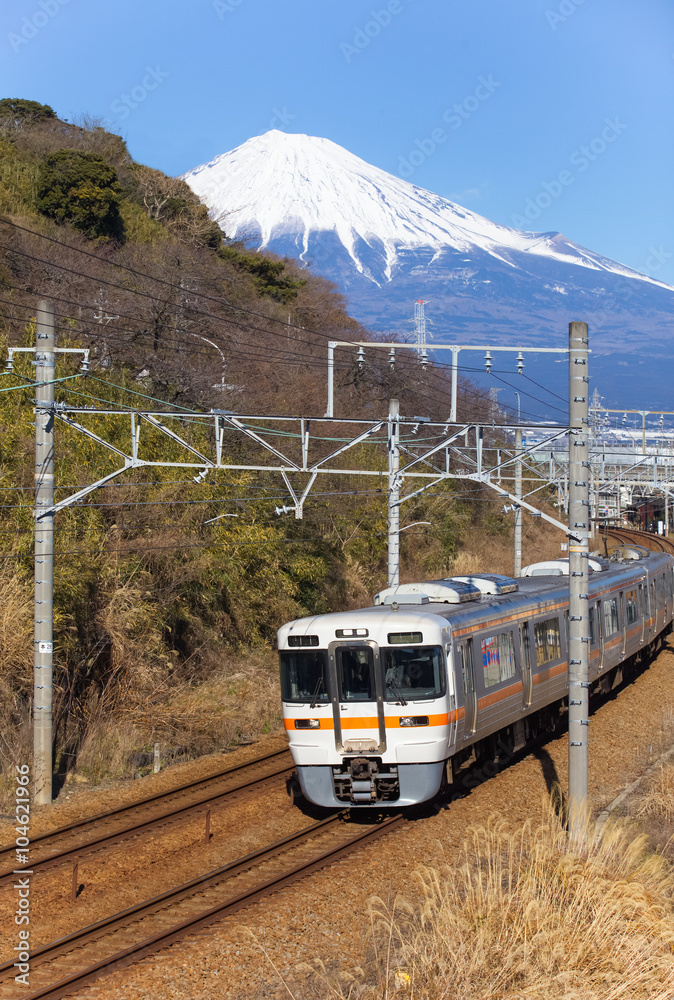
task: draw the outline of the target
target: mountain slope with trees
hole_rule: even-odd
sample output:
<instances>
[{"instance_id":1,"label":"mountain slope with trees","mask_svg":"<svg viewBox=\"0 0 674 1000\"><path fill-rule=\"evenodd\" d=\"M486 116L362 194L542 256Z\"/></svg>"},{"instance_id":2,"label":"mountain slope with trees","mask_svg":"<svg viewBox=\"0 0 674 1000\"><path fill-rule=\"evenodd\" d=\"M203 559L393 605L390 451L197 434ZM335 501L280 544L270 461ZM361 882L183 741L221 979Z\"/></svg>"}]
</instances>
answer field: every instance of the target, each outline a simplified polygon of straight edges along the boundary
<instances>
[{"instance_id":1,"label":"mountain slope with trees","mask_svg":"<svg viewBox=\"0 0 674 1000\"><path fill-rule=\"evenodd\" d=\"M129 471L107 487L57 515L55 537L55 761L63 778L75 767L90 777L131 773L153 742L160 741L169 756L216 750L273 724L279 706L273 646L276 628L288 618L366 603L386 579L386 479L349 481L325 477L299 521L274 514L289 498L279 476L219 471L197 485L190 470L157 468ZM7 98L0 102L0 336L6 346L34 346L37 299L55 302L58 345L91 348L90 374L57 384L56 399L91 407L184 407L187 433L195 447L206 447L207 427L196 416L216 407L240 413L321 416L325 409L327 340L366 340L366 333L347 313L331 283L284 260L229 240L185 183L132 160L122 139L93 121L64 122L46 104ZM0 547L0 713L2 770L31 754L32 598L33 371L28 355L15 355L15 370L4 377L0 395L0 486L3 502ZM449 574L465 542L479 536L491 569L508 569L510 522L482 491L457 492L446 485L410 503L406 517L433 524L402 535L402 564L408 576ZM359 367L354 348L338 359L336 373L337 412L351 416L383 417L391 395L402 398L405 412L446 419L449 399L445 372L441 368L419 366L412 351L391 370L384 350L372 351ZM108 452L58 424L56 435L56 488L63 497L114 469ZM490 412L488 404L465 382L459 403L466 418ZM174 444L159 435L151 440L157 460L177 461ZM252 453L244 444L226 444L231 464L247 464ZM77 375L77 360L60 355L57 376ZM128 441L128 416L111 425L121 444ZM530 530L538 545L546 533L533 523ZM372 461L364 446L350 461Z\"/></svg>"}]
</instances>

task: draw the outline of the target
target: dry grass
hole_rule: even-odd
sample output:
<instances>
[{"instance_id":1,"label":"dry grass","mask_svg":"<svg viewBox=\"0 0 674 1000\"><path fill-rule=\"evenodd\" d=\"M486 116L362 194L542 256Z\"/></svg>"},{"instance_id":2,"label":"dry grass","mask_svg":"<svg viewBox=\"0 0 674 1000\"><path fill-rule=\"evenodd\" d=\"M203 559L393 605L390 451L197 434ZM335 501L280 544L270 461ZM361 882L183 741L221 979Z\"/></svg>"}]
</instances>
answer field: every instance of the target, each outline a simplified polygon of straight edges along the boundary
<instances>
[{"instance_id":1,"label":"dry grass","mask_svg":"<svg viewBox=\"0 0 674 1000\"><path fill-rule=\"evenodd\" d=\"M0 576L0 678L3 684L23 686L30 682L32 674L33 644L33 605L32 582L16 572Z\"/></svg>"},{"instance_id":2,"label":"dry grass","mask_svg":"<svg viewBox=\"0 0 674 1000\"><path fill-rule=\"evenodd\" d=\"M109 714L100 716L90 724L77 757L77 773L95 782L107 777L128 777L151 770L151 762L143 760L143 755L151 755L155 743L159 743L164 765L176 759L192 758L254 740L280 727L280 710L277 655L270 651L256 651L242 655L226 654L206 680L197 683L163 676L144 704L125 702Z\"/></svg>"},{"instance_id":3,"label":"dry grass","mask_svg":"<svg viewBox=\"0 0 674 1000\"><path fill-rule=\"evenodd\" d=\"M674 861L674 763L671 759L656 770L643 793L636 798L630 810L632 816L649 834L651 838L659 847L663 855L669 859Z\"/></svg>"},{"instance_id":4,"label":"dry grass","mask_svg":"<svg viewBox=\"0 0 674 1000\"><path fill-rule=\"evenodd\" d=\"M466 531L459 551L449 565L449 575L464 575L477 572L492 572L512 575L514 567L514 533L510 526L508 532L498 535L487 536L477 528L472 528ZM549 525L530 520L523 523L522 566L539 561L566 557L569 553L561 549L561 542L566 541L560 531ZM592 538L590 542L590 549L598 547L598 542Z\"/></svg>"},{"instance_id":5,"label":"dry grass","mask_svg":"<svg viewBox=\"0 0 674 1000\"><path fill-rule=\"evenodd\" d=\"M652 781L636 814L640 818L663 820L669 824L674 824L674 765L670 763L660 768Z\"/></svg>"},{"instance_id":6,"label":"dry grass","mask_svg":"<svg viewBox=\"0 0 674 1000\"><path fill-rule=\"evenodd\" d=\"M674 868L664 859L648 850L646 837L624 823L611 825L585 853L571 851L563 826L551 810L537 827L527 825L513 836L499 820L473 832L465 844L460 864L441 870L422 868L417 873L419 894L412 902L398 898L391 907L376 899L372 903L373 966L367 975L329 976L322 966L309 986L313 996L379 1000L395 997L428 1000L552 1000L571 997L583 1000L668 1000L674 991Z\"/></svg>"}]
</instances>

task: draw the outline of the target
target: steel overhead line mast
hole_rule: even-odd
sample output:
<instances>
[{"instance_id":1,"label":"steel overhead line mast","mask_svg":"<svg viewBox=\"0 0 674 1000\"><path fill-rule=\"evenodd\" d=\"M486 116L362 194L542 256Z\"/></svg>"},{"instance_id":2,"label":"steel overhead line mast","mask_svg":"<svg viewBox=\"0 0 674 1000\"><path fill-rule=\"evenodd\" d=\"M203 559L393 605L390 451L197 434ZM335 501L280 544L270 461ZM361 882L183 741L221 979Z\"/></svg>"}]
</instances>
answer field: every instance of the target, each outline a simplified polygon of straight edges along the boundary
<instances>
[{"instance_id":1,"label":"steel overhead line mast","mask_svg":"<svg viewBox=\"0 0 674 1000\"><path fill-rule=\"evenodd\" d=\"M397 447L409 456L409 460L392 473L400 484L405 480L414 480L415 491L399 498L400 503L443 481L456 479L478 482L493 489L505 499L516 500L526 509L566 532L567 526L501 487L503 472L517 460L508 456L492 465L485 460L487 452L501 454L503 450L484 445L484 435L494 431L493 423L454 425L404 417L375 419L247 415L216 409L207 414L189 414L184 411L107 409L55 403L52 412L58 422L86 436L122 459L121 465L95 482L54 503L47 511L52 514L77 503L121 474L135 468L170 467L201 470L200 480L212 470L263 472L276 473L282 477L295 503L285 511L294 510L296 518L302 518L304 503L319 475L381 477L381 469L373 463L371 468L346 467L335 463L359 444L388 445L388 422L397 423L398 433L420 428L441 430L434 445L412 444L412 436L403 444L398 440ZM144 425L166 436L185 450L185 460L167 461L144 457L142 431ZM320 424L353 428L355 435L324 456L312 454L312 445L323 440L311 430ZM120 446L118 431L114 443L86 425L86 417L111 417L129 421L129 442L126 449ZM224 450L226 433L246 438L259 448L261 461L228 462ZM198 449L180 433L167 425L175 420L181 426L192 422L211 427L209 447ZM517 458L525 459L535 447L548 445L568 433L568 426L545 425L546 439L524 450ZM297 425L298 433L289 432L298 442L298 454L293 455L288 448L269 439L288 434L287 426ZM475 439L475 447L463 448L459 439L468 437ZM497 425L496 430L513 433L514 425ZM293 484L291 477L303 476L302 485ZM444 458L444 467L434 464Z\"/></svg>"},{"instance_id":2,"label":"steel overhead line mast","mask_svg":"<svg viewBox=\"0 0 674 1000\"><path fill-rule=\"evenodd\" d=\"M435 350L446 349L452 351L451 378L451 405L449 422L457 423L458 361L459 351L470 351L485 352L485 368L488 375L493 366L491 352L517 354L516 361L517 371L520 375L524 367L523 353L545 353L568 354L568 348L482 346L435 343L431 349ZM328 395L326 417L334 417L334 353L336 347L358 347L357 357L359 365L363 363L365 348L383 348L389 350L389 362L392 366L395 362L395 351L400 348L420 352L419 342L415 342L351 341L329 341L327 370L328 380ZM424 347L419 359L424 367L427 362L427 350L424 327Z\"/></svg>"},{"instance_id":3,"label":"steel overhead line mast","mask_svg":"<svg viewBox=\"0 0 674 1000\"><path fill-rule=\"evenodd\" d=\"M611 413L627 415L628 414L638 414L642 419L642 448L644 455L646 451L646 417L650 415L657 415L662 417L668 415L674 415L674 411L633 409L613 409L604 407L600 405L589 408L591 416L599 416L604 413Z\"/></svg>"}]
</instances>

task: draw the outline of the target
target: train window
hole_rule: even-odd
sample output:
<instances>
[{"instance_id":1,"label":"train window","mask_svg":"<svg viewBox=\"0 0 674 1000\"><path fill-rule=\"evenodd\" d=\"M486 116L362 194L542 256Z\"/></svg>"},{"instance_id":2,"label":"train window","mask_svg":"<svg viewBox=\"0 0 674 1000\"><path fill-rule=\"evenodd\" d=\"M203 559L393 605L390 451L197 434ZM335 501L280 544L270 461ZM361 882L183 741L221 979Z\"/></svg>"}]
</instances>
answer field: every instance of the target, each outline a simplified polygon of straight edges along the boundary
<instances>
[{"instance_id":1,"label":"train window","mask_svg":"<svg viewBox=\"0 0 674 1000\"><path fill-rule=\"evenodd\" d=\"M459 651L461 663L463 691L465 697L472 695L473 689L472 641L468 640L459 646Z\"/></svg>"},{"instance_id":2,"label":"train window","mask_svg":"<svg viewBox=\"0 0 674 1000\"><path fill-rule=\"evenodd\" d=\"M561 645L559 619L555 617L534 624L534 635L536 654L536 665L540 666L561 658Z\"/></svg>"},{"instance_id":3,"label":"train window","mask_svg":"<svg viewBox=\"0 0 674 1000\"><path fill-rule=\"evenodd\" d=\"M359 647L337 647L336 651L337 669L339 683L340 699L344 701L375 701L373 678L373 656L372 649L366 645Z\"/></svg>"},{"instance_id":4,"label":"train window","mask_svg":"<svg viewBox=\"0 0 674 1000\"><path fill-rule=\"evenodd\" d=\"M625 604L626 624L628 627L636 623L639 618L639 610L636 589L625 593Z\"/></svg>"},{"instance_id":5,"label":"train window","mask_svg":"<svg viewBox=\"0 0 674 1000\"><path fill-rule=\"evenodd\" d=\"M385 681L385 696L388 701L397 702L403 698L407 700L420 700L440 697L444 692L444 676L442 647L436 646L419 647L415 647L380 648Z\"/></svg>"},{"instance_id":6,"label":"train window","mask_svg":"<svg viewBox=\"0 0 674 1000\"><path fill-rule=\"evenodd\" d=\"M328 701L327 666L327 659L325 650L304 650L280 652L282 700L288 702L301 702L323 703Z\"/></svg>"},{"instance_id":7,"label":"train window","mask_svg":"<svg viewBox=\"0 0 674 1000\"><path fill-rule=\"evenodd\" d=\"M484 675L484 683L486 688L493 686L515 676L516 668L514 637L512 632L508 632L484 638L481 643Z\"/></svg>"},{"instance_id":8,"label":"train window","mask_svg":"<svg viewBox=\"0 0 674 1000\"><path fill-rule=\"evenodd\" d=\"M619 627L618 611L617 606L617 599L611 598L603 601L604 627L606 636L611 635L618 631Z\"/></svg>"}]
</instances>

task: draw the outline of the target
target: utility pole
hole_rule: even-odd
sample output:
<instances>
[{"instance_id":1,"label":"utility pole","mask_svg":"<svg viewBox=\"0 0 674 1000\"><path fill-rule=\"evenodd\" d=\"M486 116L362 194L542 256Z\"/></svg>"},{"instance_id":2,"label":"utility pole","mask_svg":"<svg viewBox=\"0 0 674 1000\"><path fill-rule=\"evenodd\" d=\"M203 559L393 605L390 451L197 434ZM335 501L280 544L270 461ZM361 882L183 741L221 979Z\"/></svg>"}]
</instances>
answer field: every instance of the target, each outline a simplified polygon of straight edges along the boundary
<instances>
[{"instance_id":1,"label":"utility pole","mask_svg":"<svg viewBox=\"0 0 674 1000\"><path fill-rule=\"evenodd\" d=\"M53 660L53 512L41 513L52 507L54 502L54 418L55 328L53 303L42 300L38 303L35 358L36 362L35 519L34 659L34 749L33 772L34 800L36 804L52 804L52 684Z\"/></svg>"},{"instance_id":2,"label":"utility pole","mask_svg":"<svg viewBox=\"0 0 674 1000\"><path fill-rule=\"evenodd\" d=\"M518 579L521 575L522 563L522 510L520 506L516 504L514 514L514 577ZM516 454L515 469L515 483L514 494L517 499L521 499L522 495L522 463L520 457L522 449L522 431L518 428L515 432L515 450Z\"/></svg>"},{"instance_id":3,"label":"utility pole","mask_svg":"<svg viewBox=\"0 0 674 1000\"><path fill-rule=\"evenodd\" d=\"M573 842L580 844L584 842L588 810L589 650L589 567L588 563L590 526L589 491L589 430L588 325L582 322L570 322L569 327L569 635L568 663L569 667L569 829Z\"/></svg>"},{"instance_id":4,"label":"utility pole","mask_svg":"<svg viewBox=\"0 0 674 1000\"><path fill-rule=\"evenodd\" d=\"M399 469L400 463L399 440L399 400L391 399L389 403L388 430L388 463L389 467L388 478L388 587L399 585L399 529L400 495Z\"/></svg>"}]
</instances>

